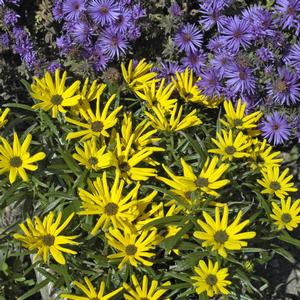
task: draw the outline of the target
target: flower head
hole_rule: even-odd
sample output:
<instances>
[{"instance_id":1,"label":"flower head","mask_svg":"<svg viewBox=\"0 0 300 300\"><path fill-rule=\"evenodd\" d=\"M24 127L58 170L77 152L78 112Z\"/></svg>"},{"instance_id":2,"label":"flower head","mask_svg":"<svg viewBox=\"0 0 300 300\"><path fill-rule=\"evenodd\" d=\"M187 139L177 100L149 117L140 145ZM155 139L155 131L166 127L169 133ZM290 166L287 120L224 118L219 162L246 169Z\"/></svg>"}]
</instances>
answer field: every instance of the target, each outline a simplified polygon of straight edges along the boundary
<instances>
[{"instance_id":1,"label":"flower head","mask_svg":"<svg viewBox=\"0 0 300 300\"><path fill-rule=\"evenodd\" d=\"M65 15L65 19L69 21L74 21L79 19L80 15L85 9L85 0L67 0L63 2L62 9L63 14Z\"/></svg>"},{"instance_id":2,"label":"flower head","mask_svg":"<svg viewBox=\"0 0 300 300\"><path fill-rule=\"evenodd\" d=\"M245 239L251 239L255 237L256 233L253 231L240 233L246 225L248 225L250 221L246 220L240 223L242 216L242 211L239 211L237 216L233 222L228 226L228 217L229 213L228 204L224 205L224 209L222 218L220 218L220 208L218 207L215 208L215 221L207 212L203 211L203 215L205 222L201 220L196 220L200 226L204 231L195 231L193 236L198 239L203 240L202 245L204 247L208 247L212 246L212 251L218 251L218 254L226 258L227 254L226 250L239 250L243 247L247 246Z\"/></svg>"},{"instance_id":3,"label":"flower head","mask_svg":"<svg viewBox=\"0 0 300 300\"><path fill-rule=\"evenodd\" d=\"M65 244L78 245L79 243L73 240L78 236L65 236L60 234L70 222L75 214L73 213L66 219L62 225L60 224L62 217L62 213L60 212L56 220L54 222L54 212L51 211L48 215L44 217L43 222L36 216L33 223L31 219L27 218L26 222L28 227L24 224L19 225L23 231L25 235L18 234L14 234L14 238L19 240L24 244L22 245L30 250L38 250L36 256L41 256L46 264L50 252L57 263L61 264L65 264L66 262L62 252L71 254L75 254L78 252L61 246Z\"/></svg>"},{"instance_id":4,"label":"flower head","mask_svg":"<svg viewBox=\"0 0 300 300\"><path fill-rule=\"evenodd\" d=\"M28 151L29 146L32 138L31 133L27 135L22 145L21 145L18 137L16 133L14 133L13 147L11 147L7 140L1 136L0 139L3 145L0 145L0 174L4 173L9 172L9 179L10 183L14 183L18 174L22 179L24 181L28 181L28 176L25 170L26 169L33 171L37 170L38 166L34 164L36 162L45 158L46 154L43 152L39 152L30 157L30 153Z\"/></svg>"},{"instance_id":5,"label":"flower head","mask_svg":"<svg viewBox=\"0 0 300 300\"><path fill-rule=\"evenodd\" d=\"M8 120L6 118L8 114L11 111L9 110L11 109L7 108L2 112L1 108L0 111L0 128L4 127Z\"/></svg>"},{"instance_id":6,"label":"flower head","mask_svg":"<svg viewBox=\"0 0 300 300\"><path fill-rule=\"evenodd\" d=\"M119 13L119 9L114 0L92 0L90 2L87 10L92 19L97 23L101 24L103 26L107 24L110 24L117 20Z\"/></svg>"}]
</instances>

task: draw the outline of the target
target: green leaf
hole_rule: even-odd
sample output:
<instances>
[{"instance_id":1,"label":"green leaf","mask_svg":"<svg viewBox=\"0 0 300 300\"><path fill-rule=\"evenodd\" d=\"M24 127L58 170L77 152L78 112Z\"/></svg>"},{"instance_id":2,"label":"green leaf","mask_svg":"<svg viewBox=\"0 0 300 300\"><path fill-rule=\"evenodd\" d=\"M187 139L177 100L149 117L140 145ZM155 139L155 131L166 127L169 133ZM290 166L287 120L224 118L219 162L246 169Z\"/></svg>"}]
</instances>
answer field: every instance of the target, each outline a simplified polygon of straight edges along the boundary
<instances>
[{"instance_id":1,"label":"green leaf","mask_svg":"<svg viewBox=\"0 0 300 300\"><path fill-rule=\"evenodd\" d=\"M202 143L202 147L200 145L198 140L198 142L193 139L188 133L182 132L180 133L185 136L186 140L187 139L194 149L196 153L198 153L201 159L201 162L205 162L205 161L207 157L207 153L204 152L202 148L203 146L205 149L205 147Z\"/></svg>"},{"instance_id":2,"label":"green leaf","mask_svg":"<svg viewBox=\"0 0 300 300\"><path fill-rule=\"evenodd\" d=\"M6 103L2 105L4 106L3 107L15 108L19 108L20 109L29 111L34 112L35 112L32 108L31 106L25 104L15 103Z\"/></svg>"},{"instance_id":3,"label":"green leaf","mask_svg":"<svg viewBox=\"0 0 300 300\"><path fill-rule=\"evenodd\" d=\"M142 230L145 230L154 227L158 227L166 225L177 224L181 222L183 220L184 216L165 216L167 217L163 217L150 222L146 224L142 227Z\"/></svg>"},{"instance_id":4,"label":"green leaf","mask_svg":"<svg viewBox=\"0 0 300 300\"><path fill-rule=\"evenodd\" d=\"M28 92L29 94L32 90L31 89L31 86L29 82L24 79L21 79L20 81L26 89Z\"/></svg>"},{"instance_id":5,"label":"green leaf","mask_svg":"<svg viewBox=\"0 0 300 300\"><path fill-rule=\"evenodd\" d=\"M272 249L273 251L278 254L282 256L286 259L293 264L296 262L296 261L292 255L286 250L276 245L272 244L271 243Z\"/></svg>"},{"instance_id":6,"label":"green leaf","mask_svg":"<svg viewBox=\"0 0 300 300\"><path fill-rule=\"evenodd\" d=\"M27 299L33 295L35 295L37 293L51 281L49 280L51 279L47 278L46 279L42 281L36 285L31 289L20 297L16 299L19 300L23 300Z\"/></svg>"},{"instance_id":7,"label":"green leaf","mask_svg":"<svg viewBox=\"0 0 300 300\"><path fill-rule=\"evenodd\" d=\"M286 242L295 246L300 249L300 240L293 238L286 232L282 234L277 238L280 240Z\"/></svg>"}]
</instances>

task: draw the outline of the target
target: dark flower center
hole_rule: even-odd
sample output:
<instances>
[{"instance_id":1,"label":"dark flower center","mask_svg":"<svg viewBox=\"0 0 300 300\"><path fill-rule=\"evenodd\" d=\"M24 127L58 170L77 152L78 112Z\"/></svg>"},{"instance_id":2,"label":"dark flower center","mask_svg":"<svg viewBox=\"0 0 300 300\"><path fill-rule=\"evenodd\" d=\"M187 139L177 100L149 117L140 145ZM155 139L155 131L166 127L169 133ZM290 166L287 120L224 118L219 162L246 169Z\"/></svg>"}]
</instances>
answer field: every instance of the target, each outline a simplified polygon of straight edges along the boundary
<instances>
[{"instance_id":1,"label":"dark flower center","mask_svg":"<svg viewBox=\"0 0 300 300\"><path fill-rule=\"evenodd\" d=\"M14 156L16 157L12 157L10 160L10 165L11 167L15 167L17 168L22 166L22 161L20 157L18 156Z\"/></svg>"},{"instance_id":2,"label":"dark flower center","mask_svg":"<svg viewBox=\"0 0 300 300\"><path fill-rule=\"evenodd\" d=\"M272 130L276 131L277 130L279 129L279 124L275 123L272 125Z\"/></svg>"},{"instance_id":3,"label":"dark flower center","mask_svg":"<svg viewBox=\"0 0 300 300\"><path fill-rule=\"evenodd\" d=\"M235 147L233 146L228 146L225 148L225 152L229 155L231 155L235 153L236 151Z\"/></svg>"},{"instance_id":4,"label":"dark flower center","mask_svg":"<svg viewBox=\"0 0 300 300\"><path fill-rule=\"evenodd\" d=\"M277 80L276 87L279 92L283 92L287 89L287 85L285 81L281 80L279 80L278 82Z\"/></svg>"},{"instance_id":5,"label":"dark flower center","mask_svg":"<svg viewBox=\"0 0 300 300\"><path fill-rule=\"evenodd\" d=\"M214 238L216 242L223 244L224 243L228 240L228 236L226 232L222 230L218 230L220 231L216 231L215 235L214 233Z\"/></svg>"},{"instance_id":6,"label":"dark flower center","mask_svg":"<svg viewBox=\"0 0 300 300\"><path fill-rule=\"evenodd\" d=\"M279 190L280 190L281 187L279 183L275 181L272 181L270 184L270 188L276 191Z\"/></svg>"},{"instance_id":7,"label":"dark flower center","mask_svg":"<svg viewBox=\"0 0 300 300\"><path fill-rule=\"evenodd\" d=\"M55 237L51 235L47 235L42 238L43 242L46 246L52 246L54 244L55 238Z\"/></svg>"},{"instance_id":8,"label":"dark flower center","mask_svg":"<svg viewBox=\"0 0 300 300\"><path fill-rule=\"evenodd\" d=\"M74 6L74 10L79 10L80 6L79 4L75 4Z\"/></svg>"},{"instance_id":9,"label":"dark flower center","mask_svg":"<svg viewBox=\"0 0 300 300\"><path fill-rule=\"evenodd\" d=\"M207 187L209 183L207 178L200 177L195 181L197 182L195 182L197 186L201 188L202 187Z\"/></svg>"},{"instance_id":10,"label":"dark flower center","mask_svg":"<svg viewBox=\"0 0 300 300\"><path fill-rule=\"evenodd\" d=\"M119 165L119 170L120 168L121 172L125 172L125 173L129 171L130 169L130 167L127 162L124 162Z\"/></svg>"},{"instance_id":11,"label":"dark flower center","mask_svg":"<svg viewBox=\"0 0 300 300\"><path fill-rule=\"evenodd\" d=\"M112 215L116 215L118 211L118 205L114 203L111 202L109 203L105 206L104 211L107 215L112 216Z\"/></svg>"},{"instance_id":12,"label":"dark flower center","mask_svg":"<svg viewBox=\"0 0 300 300\"><path fill-rule=\"evenodd\" d=\"M190 34L184 33L182 36L184 42L188 43L189 42L193 39L192 38Z\"/></svg>"},{"instance_id":13,"label":"dark flower center","mask_svg":"<svg viewBox=\"0 0 300 300\"><path fill-rule=\"evenodd\" d=\"M243 124L243 123L242 119L236 118L238 119L235 119L233 120L234 126L242 126Z\"/></svg>"},{"instance_id":14,"label":"dark flower center","mask_svg":"<svg viewBox=\"0 0 300 300\"><path fill-rule=\"evenodd\" d=\"M105 14L107 14L109 11L107 7L101 7L100 9L100 13Z\"/></svg>"},{"instance_id":15,"label":"dark flower center","mask_svg":"<svg viewBox=\"0 0 300 300\"><path fill-rule=\"evenodd\" d=\"M292 219L291 215L288 213L284 213L283 215L282 213L281 220L281 221L285 223L289 223Z\"/></svg>"},{"instance_id":16,"label":"dark flower center","mask_svg":"<svg viewBox=\"0 0 300 300\"><path fill-rule=\"evenodd\" d=\"M88 163L92 165L96 165L98 163L98 159L96 157L92 156L88 159Z\"/></svg>"},{"instance_id":17,"label":"dark flower center","mask_svg":"<svg viewBox=\"0 0 300 300\"><path fill-rule=\"evenodd\" d=\"M246 78L246 72L244 71L240 71L239 73L239 77L241 80L245 80Z\"/></svg>"},{"instance_id":18,"label":"dark flower center","mask_svg":"<svg viewBox=\"0 0 300 300\"><path fill-rule=\"evenodd\" d=\"M134 245L128 245L127 247L126 245L125 251L127 255L129 255L133 256L137 251L137 247Z\"/></svg>"},{"instance_id":19,"label":"dark flower center","mask_svg":"<svg viewBox=\"0 0 300 300\"><path fill-rule=\"evenodd\" d=\"M61 95L53 95L51 98L51 103L54 105L60 105L63 99Z\"/></svg>"},{"instance_id":20,"label":"dark flower center","mask_svg":"<svg viewBox=\"0 0 300 300\"><path fill-rule=\"evenodd\" d=\"M103 130L103 126L102 122L98 121L94 121L96 122L92 122L91 127L92 131L97 132L101 132L102 128Z\"/></svg>"},{"instance_id":21,"label":"dark flower center","mask_svg":"<svg viewBox=\"0 0 300 300\"><path fill-rule=\"evenodd\" d=\"M111 45L114 47L118 46L118 41L117 37L112 37L111 40Z\"/></svg>"},{"instance_id":22,"label":"dark flower center","mask_svg":"<svg viewBox=\"0 0 300 300\"><path fill-rule=\"evenodd\" d=\"M242 33L240 29L237 29L234 33L234 38L239 39L241 38Z\"/></svg>"},{"instance_id":23,"label":"dark flower center","mask_svg":"<svg viewBox=\"0 0 300 300\"><path fill-rule=\"evenodd\" d=\"M212 286L216 284L217 282L217 277L215 275L211 274L209 274L206 279L206 282L207 284Z\"/></svg>"},{"instance_id":24,"label":"dark flower center","mask_svg":"<svg viewBox=\"0 0 300 300\"><path fill-rule=\"evenodd\" d=\"M294 15L296 11L295 8L289 5L287 9L287 14L292 15Z\"/></svg>"}]
</instances>

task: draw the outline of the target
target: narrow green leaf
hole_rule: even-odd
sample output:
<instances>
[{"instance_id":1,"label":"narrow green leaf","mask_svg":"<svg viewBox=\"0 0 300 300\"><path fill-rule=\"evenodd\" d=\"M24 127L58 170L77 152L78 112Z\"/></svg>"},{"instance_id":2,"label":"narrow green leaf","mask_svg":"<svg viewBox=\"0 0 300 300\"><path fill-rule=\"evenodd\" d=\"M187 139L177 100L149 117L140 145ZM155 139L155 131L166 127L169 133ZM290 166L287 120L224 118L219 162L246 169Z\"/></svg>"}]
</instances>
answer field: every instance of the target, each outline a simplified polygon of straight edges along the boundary
<instances>
[{"instance_id":1,"label":"narrow green leaf","mask_svg":"<svg viewBox=\"0 0 300 300\"><path fill-rule=\"evenodd\" d=\"M160 227L166 225L177 224L181 222L183 220L184 216L165 216L167 217L163 217L150 222L146 224L142 227L142 230L145 230L154 227Z\"/></svg>"},{"instance_id":2,"label":"narrow green leaf","mask_svg":"<svg viewBox=\"0 0 300 300\"><path fill-rule=\"evenodd\" d=\"M27 299L33 295L35 295L37 293L51 281L49 280L51 279L47 278L46 279L42 281L36 285L31 289L20 297L16 299L19 300L23 300Z\"/></svg>"},{"instance_id":3,"label":"narrow green leaf","mask_svg":"<svg viewBox=\"0 0 300 300\"><path fill-rule=\"evenodd\" d=\"M281 234L278 238L280 240L286 242L295 246L300 249L300 240L293 238L291 236L290 237L288 233L283 233L285 234Z\"/></svg>"}]
</instances>

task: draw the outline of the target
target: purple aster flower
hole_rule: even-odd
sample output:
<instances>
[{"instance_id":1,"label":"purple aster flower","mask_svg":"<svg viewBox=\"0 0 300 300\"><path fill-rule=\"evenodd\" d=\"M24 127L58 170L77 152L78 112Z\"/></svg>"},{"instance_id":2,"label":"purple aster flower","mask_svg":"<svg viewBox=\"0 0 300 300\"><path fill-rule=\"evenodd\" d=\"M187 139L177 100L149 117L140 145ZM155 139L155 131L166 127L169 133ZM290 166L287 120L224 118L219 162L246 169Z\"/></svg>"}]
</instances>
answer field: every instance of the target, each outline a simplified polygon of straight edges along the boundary
<instances>
[{"instance_id":1,"label":"purple aster flower","mask_svg":"<svg viewBox=\"0 0 300 300\"><path fill-rule=\"evenodd\" d=\"M250 29L249 23L244 20L240 20L239 17L235 16L224 26L224 28L221 32L222 39L224 40L225 45L228 49L234 53L238 52L241 46L246 49L249 45L250 47L250 42L252 39L252 35Z\"/></svg>"},{"instance_id":2,"label":"purple aster flower","mask_svg":"<svg viewBox=\"0 0 300 300\"><path fill-rule=\"evenodd\" d=\"M295 104L300 101L300 85L297 76L289 71L286 67L278 68L278 77L273 83L269 83L267 87L267 94L272 97L273 100L283 105L288 105Z\"/></svg>"},{"instance_id":3,"label":"purple aster flower","mask_svg":"<svg viewBox=\"0 0 300 300\"><path fill-rule=\"evenodd\" d=\"M272 52L268 49L264 47L262 47L256 50L256 54L259 58L261 60L264 62L272 61L274 58L274 56Z\"/></svg>"},{"instance_id":4,"label":"purple aster flower","mask_svg":"<svg viewBox=\"0 0 300 300\"><path fill-rule=\"evenodd\" d=\"M210 51L217 52L221 51L224 47L224 42L221 38L220 36L216 36L218 37L214 37L209 40L208 45L209 46L207 46Z\"/></svg>"},{"instance_id":5,"label":"purple aster flower","mask_svg":"<svg viewBox=\"0 0 300 300\"><path fill-rule=\"evenodd\" d=\"M89 14L93 20L97 23L101 24L103 26L106 24L110 24L114 22L118 17L120 12L118 7L113 0L91 0L89 7L88 5L88 10Z\"/></svg>"},{"instance_id":6,"label":"purple aster flower","mask_svg":"<svg viewBox=\"0 0 300 300\"><path fill-rule=\"evenodd\" d=\"M206 69L200 74L201 80L196 83L198 87L202 90L204 94L211 97L216 96L214 95L220 96L221 89L222 89L220 81L221 78L218 75L213 69Z\"/></svg>"},{"instance_id":7,"label":"purple aster flower","mask_svg":"<svg viewBox=\"0 0 300 300\"><path fill-rule=\"evenodd\" d=\"M63 5L62 0L58 0L57 2L56 0L52 9L53 18L57 21L62 20L64 15L63 9Z\"/></svg>"},{"instance_id":8,"label":"purple aster flower","mask_svg":"<svg viewBox=\"0 0 300 300\"><path fill-rule=\"evenodd\" d=\"M224 7L224 3L223 1L219 1L217 2L205 2L201 4L200 5L200 10L199 10L202 15L199 20L199 24L202 25L204 30L206 31L210 29L214 26L217 25L217 30L221 30L225 24L227 20L227 18L221 14Z\"/></svg>"},{"instance_id":9,"label":"purple aster flower","mask_svg":"<svg viewBox=\"0 0 300 300\"><path fill-rule=\"evenodd\" d=\"M292 125L295 130L296 137L298 141L299 144L300 142L300 117L299 115L295 117L292 123Z\"/></svg>"},{"instance_id":10,"label":"purple aster flower","mask_svg":"<svg viewBox=\"0 0 300 300\"><path fill-rule=\"evenodd\" d=\"M76 41L83 44L90 41L92 30L88 23L84 22L77 22L79 23L74 23L71 30L71 35L74 39Z\"/></svg>"},{"instance_id":11,"label":"purple aster flower","mask_svg":"<svg viewBox=\"0 0 300 300\"><path fill-rule=\"evenodd\" d=\"M276 4L274 7L275 10L280 13L280 15L279 19L281 23L283 29L287 28L289 29L293 26L298 14L300 11L300 1L298 0L276 0Z\"/></svg>"},{"instance_id":12,"label":"purple aster flower","mask_svg":"<svg viewBox=\"0 0 300 300\"><path fill-rule=\"evenodd\" d=\"M62 10L65 16L65 19L69 21L74 21L79 19L80 15L85 9L85 0L67 0L63 3Z\"/></svg>"},{"instance_id":13,"label":"purple aster flower","mask_svg":"<svg viewBox=\"0 0 300 300\"><path fill-rule=\"evenodd\" d=\"M139 4L136 4L132 6L131 11L133 20L137 21L138 20L141 18L145 17L146 15L146 10L142 8L143 7Z\"/></svg>"},{"instance_id":14,"label":"purple aster flower","mask_svg":"<svg viewBox=\"0 0 300 300\"><path fill-rule=\"evenodd\" d=\"M194 24L185 24L175 36L174 40L180 51L185 51L186 53L195 52L196 52L197 48L197 47L201 47L202 39L203 37L199 30L196 28Z\"/></svg>"},{"instance_id":15,"label":"purple aster flower","mask_svg":"<svg viewBox=\"0 0 300 300\"><path fill-rule=\"evenodd\" d=\"M100 47L96 44L92 52L92 58L94 62L93 66L95 71L98 72L103 71L106 67L110 59L107 55L104 54L101 47Z\"/></svg>"},{"instance_id":16,"label":"purple aster flower","mask_svg":"<svg viewBox=\"0 0 300 300\"><path fill-rule=\"evenodd\" d=\"M226 82L227 86L231 87L234 93L239 93L243 94L245 92L252 94L254 93L255 87L255 80L252 74L252 70L250 68L241 66L234 64L233 64L226 70L225 77L227 78Z\"/></svg>"},{"instance_id":17,"label":"purple aster flower","mask_svg":"<svg viewBox=\"0 0 300 300\"><path fill-rule=\"evenodd\" d=\"M229 53L223 52L216 54L214 58L211 59L210 63L215 71L219 74L222 79L226 71L233 62L234 57Z\"/></svg>"},{"instance_id":18,"label":"purple aster flower","mask_svg":"<svg viewBox=\"0 0 300 300\"><path fill-rule=\"evenodd\" d=\"M124 33L128 28L131 23L131 14L129 10L123 9L119 14L117 18L113 23L113 30L119 31L122 33Z\"/></svg>"},{"instance_id":19,"label":"purple aster flower","mask_svg":"<svg viewBox=\"0 0 300 300\"><path fill-rule=\"evenodd\" d=\"M182 11L180 6L179 6L177 2L173 2L170 7L169 9L169 13L174 17L180 17L182 15Z\"/></svg>"},{"instance_id":20,"label":"purple aster flower","mask_svg":"<svg viewBox=\"0 0 300 300\"><path fill-rule=\"evenodd\" d=\"M62 36L57 38L56 41L56 45L58 48L60 52L60 55L67 54L70 50L72 46L72 44L69 36L67 35L62 35Z\"/></svg>"},{"instance_id":21,"label":"purple aster flower","mask_svg":"<svg viewBox=\"0 0 300 300\"><path fill-rule=\"evenodd\" d=\"M199 75L201 67L204 67L205 65L206 56L203 52L202 50L197 50L196 52L192 52L187 55L187 56L183 58L181 62L182 62L184 68L188 67L192 69L194 69L193 70L197 76Z\"/></svg>"},{"instance_id":22,"label":"purple aster flower","mask_svg":"<svg viewBox=\"0 0 300 300\"><path fill-rule=\"evenodd\" d=\"M56 61L51 61L53 62L50 62L47 68L48 71L52 74L54 74L56 70L56 69L60 69L61 68L61 64L60 63Z\"/></svg>"},{"instance_id":23,"label":"purple aster flower","mask_svg":"<svg viewBox=\"0 0 300 300\"><path fill-rule=\"evenodd\" d=\"M13 11L11 10L6 10L3 17L3 23L7 26L13 26L17 23L20 16Z\"/></svg>"},{"instance_id":24,"label":"purple aster flower","mask_svg":"<svg viewBox=\"0 0 300 300\"><path fill-rule=\"evenodd\" d=\"M132 23L131 23L128 28L127 33L127 37L129 41L133 41L137 39L141 36L141 32L140 27L139 28L136 24Z\"/></svg>"},{"instance_id":25,"label":"purple aster flower","mask_svg":"<svg viewBox=\"0 0 300 300\"><path fill-rule=\"evenodd\" d=\"M288 123L284 116L278 114L278 112L274 112L273 115L268 115L266 116L266 120L262 121L262 124L260 128L262 132L262 136L267 139L269 143L271 143L276 146L288 140L291 133L289 124Z\"/></svg>"},{"instance_id":26,"label":"purple aster flower","mask_svg":"<svg viewBox=\"0 0 300 300\"><path fill-rule=\"evenodd\" d=\"M10 43L9 35L6 33L2 33L4 34L0 34L0 45L3 47L8 47Z\"/></svg>"},{"instance_id":27,"label":"purple aster flower","mask_svg":"<svg viewBox=\"0 0 300 300\"><path fill-rule=\"evenodd\" d=\"M167 61L169 62L161 62L161 67L153 70L158 73L158 78L166 78L166 82L170 82L172 77L175 76L176 72L181 72L185 69L183 67L179 66L177 62L173 62Z\"/></svg>"},{"instance_id":28,"label":"purple aster flower","mask_svg":"<svg viewBox=\"0 0 300 300\"><path fill-rule=\"evenodd\" d=\"M116 32L110 29L107 29L107 30L103 32L102 36L100 37L98 46L103 48L103 53L107 55L108 55L108 57L112 58L116 57L119 58L120 54L125 52L128 46L127 42L124 36L120 32Z\"/></svg>"},{"instance_id":29,"label":"purple aster flower","mask_svg":"<svg viewBox=\"0 0 300 300\"><path fill-rule=\"evenodd\" d=\"M294 67L299 71L300 71L300 42L294 44L290 49L288 56L286 58L287 63Z\"/></svg>"}]
</instances>

